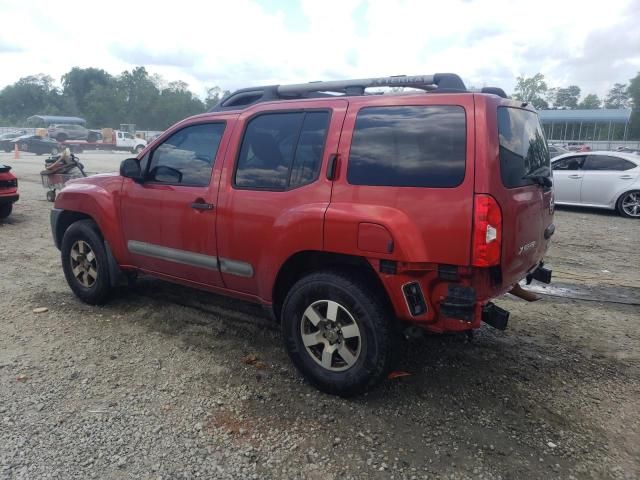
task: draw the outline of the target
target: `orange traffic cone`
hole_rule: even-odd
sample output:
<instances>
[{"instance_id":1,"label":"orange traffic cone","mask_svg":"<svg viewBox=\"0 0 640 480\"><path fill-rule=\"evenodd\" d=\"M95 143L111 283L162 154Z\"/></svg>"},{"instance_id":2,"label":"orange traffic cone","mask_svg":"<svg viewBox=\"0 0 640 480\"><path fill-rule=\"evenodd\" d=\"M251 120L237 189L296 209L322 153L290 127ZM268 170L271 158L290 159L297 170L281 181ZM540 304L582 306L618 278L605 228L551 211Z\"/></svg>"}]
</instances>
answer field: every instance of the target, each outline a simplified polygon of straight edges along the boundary
<instances>
[{"instance_id":1,"label":"orange traffic cone","mask_svg":"<svg viewBox=\"0 0 640 480\"><path fill-rule=\"evenodd\" d=\"M15 160L20 159L20 152L18 147L18 143L15 143L14 146L14 158Z\"/></svg>"}]
</instances>

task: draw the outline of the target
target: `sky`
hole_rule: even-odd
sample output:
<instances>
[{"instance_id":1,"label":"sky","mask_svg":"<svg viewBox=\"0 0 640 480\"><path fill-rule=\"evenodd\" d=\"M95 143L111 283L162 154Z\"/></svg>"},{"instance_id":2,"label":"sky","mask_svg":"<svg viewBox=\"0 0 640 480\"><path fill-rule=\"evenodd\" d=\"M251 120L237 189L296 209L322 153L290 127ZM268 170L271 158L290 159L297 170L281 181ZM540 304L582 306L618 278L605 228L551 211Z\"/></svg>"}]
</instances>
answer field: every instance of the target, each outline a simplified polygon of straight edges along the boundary
<instances>
[{"instance_id":1,"label":"sky","mask_svg":"<svg viewBox=\"0 0 640 480\"><path fill-rule=\"evenodd\" d=\"M550 88L578 84L584 93L604 95L615 82L625 83L640 71L640 0L609 0L605 2L562 0L451 0L445 1L415 0L185 0L169 3L150 1L0 0L0 89L26 75L45 73L57 80L74 66L101 68L115 75L139 65L169 81L184 80L196 94L203 96L207 87L217 86L231 90L248 86L406 74L415 75L448 72L458 73L469 87L498 86L512 93L517 76L544 73Z\"/></svg>"}]
</instances>

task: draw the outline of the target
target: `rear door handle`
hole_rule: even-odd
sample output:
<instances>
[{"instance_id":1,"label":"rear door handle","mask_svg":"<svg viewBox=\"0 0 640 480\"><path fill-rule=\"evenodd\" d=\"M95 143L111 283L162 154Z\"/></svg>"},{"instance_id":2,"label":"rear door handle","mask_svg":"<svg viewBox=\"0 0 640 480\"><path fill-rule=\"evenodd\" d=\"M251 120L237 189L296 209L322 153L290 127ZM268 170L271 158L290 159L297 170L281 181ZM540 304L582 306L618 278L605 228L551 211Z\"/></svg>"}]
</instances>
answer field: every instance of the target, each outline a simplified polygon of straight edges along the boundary
<instances>
[{"instance_id":1,"label":"rear door handle","mask_svg":"<svg viewBox=\"0 0 640 480\"><path fill-rule=\"evenodd\" d=\"M198 200L190 204L191 208L193 208L199 210L211 210L214 208L214 204L206 203L202 200Z\"/></svg>"},{"instance_id":2,"label":"rear door handle","mask_svg":"<svg viewBox=\"0 0 640 480\"><path fill-rule=\"evenodd\" d=\"M574 175L569 175L568 178L575 179L579 179L583 177L581 175L573 174Z\"/></svg>"},{"instance_id":3,"label":"rear door handle","mask_svg":"<svg viewBox=\"0 0 640 480\"><path fill-rule=\"evenodd\" d=\"M618 178L625 179L633 179L634 177L630 175L623 175Z\"/></svg>"}]
</instances>

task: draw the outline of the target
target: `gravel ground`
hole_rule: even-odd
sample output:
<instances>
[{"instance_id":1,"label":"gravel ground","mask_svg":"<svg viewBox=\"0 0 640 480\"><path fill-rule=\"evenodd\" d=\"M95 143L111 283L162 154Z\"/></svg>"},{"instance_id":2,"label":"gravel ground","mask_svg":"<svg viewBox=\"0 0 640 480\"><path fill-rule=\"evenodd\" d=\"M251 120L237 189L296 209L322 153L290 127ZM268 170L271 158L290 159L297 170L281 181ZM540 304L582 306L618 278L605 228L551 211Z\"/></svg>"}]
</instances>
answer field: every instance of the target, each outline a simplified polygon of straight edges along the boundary
<instances>
[{"instance_id":1,"label":"gravel ground","mask_svg":"<svg viewBox=\"0 0 640 480\"><path fill-rule=\"evenodd\" d=\"M49 229L49 208L38 175L44 159L24 152L20 161L1 153L0 162L12 164L20 180L21 201L0 229L0 479L42 479L308 478L312 479L385 478L519 479L523 478L628 479L640 478L640 249L640 223L605 212L563 209L556 212L557 233L548 259L560 288L543 290L543 300L530 304L510 296L496 302L513 313L506 333L483 327L471 342L464 336L429 336L408 343L400 368L412 376L388 381L369 394L348 401L322 394L305 383L287 360L277 328L255 306L145 278L132 288L119 290L106 307L82 305L67 288ZM85 153L80 157L90 171L112 171L127 154ZM33 313L36 307L47 307L46 313Z\"/></svg>"}]
</instances>

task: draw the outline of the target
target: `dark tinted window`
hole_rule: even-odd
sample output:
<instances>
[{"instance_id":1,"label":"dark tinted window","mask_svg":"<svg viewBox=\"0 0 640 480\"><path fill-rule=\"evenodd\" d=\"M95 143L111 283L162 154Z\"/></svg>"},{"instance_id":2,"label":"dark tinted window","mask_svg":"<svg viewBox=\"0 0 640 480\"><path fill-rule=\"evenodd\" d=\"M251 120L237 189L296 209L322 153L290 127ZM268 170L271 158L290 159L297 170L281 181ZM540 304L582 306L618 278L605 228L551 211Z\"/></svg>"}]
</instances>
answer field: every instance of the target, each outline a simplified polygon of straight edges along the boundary
<instances>
[{"instance_id":1,"label":"dark tinted window","mask_svg":"<svg viewBox=\"0 0 640 480\"><path fill-rule=\"evenodd\" d=\"M621 171L627 170L637 167L634 163L622 158L604 155L589 155L586 159L583 170L598 170Z\"/></svg>"},{"instance_id":2,"label":"dark tinted window","mask_svg":"<svg viewBox=\"0 0 640 480\"><path fill-rule=\"evenodd\" d=\"M570 157L562 159L557 161L552 164L552 170L580 170L584 161L584 156L573 156L575 157Z\"/></svg>"},{"instance_id":3,"label":"dark tinted window","mask_svg":"<svg viewBox=\"0 0 640 480\"><path fill-rule=\"evenodd\" d=\"M464 108L457 106L401 106L397 107L370 107L361 109L357 116L349 158L347 175L349 184L359 185L433 187L453 187L458 185L464 180L466 149L466 126Z\"/></svg>"},{"instance_id":4,"label":"dark tinted window","mask_svg":"<svg viewBox=\"0 0 640 480\"><path fill-rule=\"evenodd\" d=\"M317 177L321 163L329 117L329 112L314 112L271 113L261 115L250 121L246 129L241 148L235 178L235 185L244 188L283 190L303 185L314 181Z\"/></svg>"},{"instance_id":5,"label":"dark tinted window","mask_svg":"<svg viewBox=\"0 0 640 480\"><path fill-rule=\"evenodd\" d=\"M205 186L209 184L212 170L219 144L224 131L225 125L221 123L203 124L187 127L173 134L153 151L147 176L148 180L162 183L191 185L196 186Z\"/></svg>"},{"instance_id":6,"label":"dark tinted window","mask_svg":"<svg viewBox=\"0 0 640 480\"><path fill-rule=\"evenodd\" d=\"M500 146L500 160L502 183L509 188L533 184L533 180L524 178L528 174L549 174L550 157L543 131L539 123L537 114L528 110L505 107L498 107L498 126Z\"/></svg>"}]
</instances>

